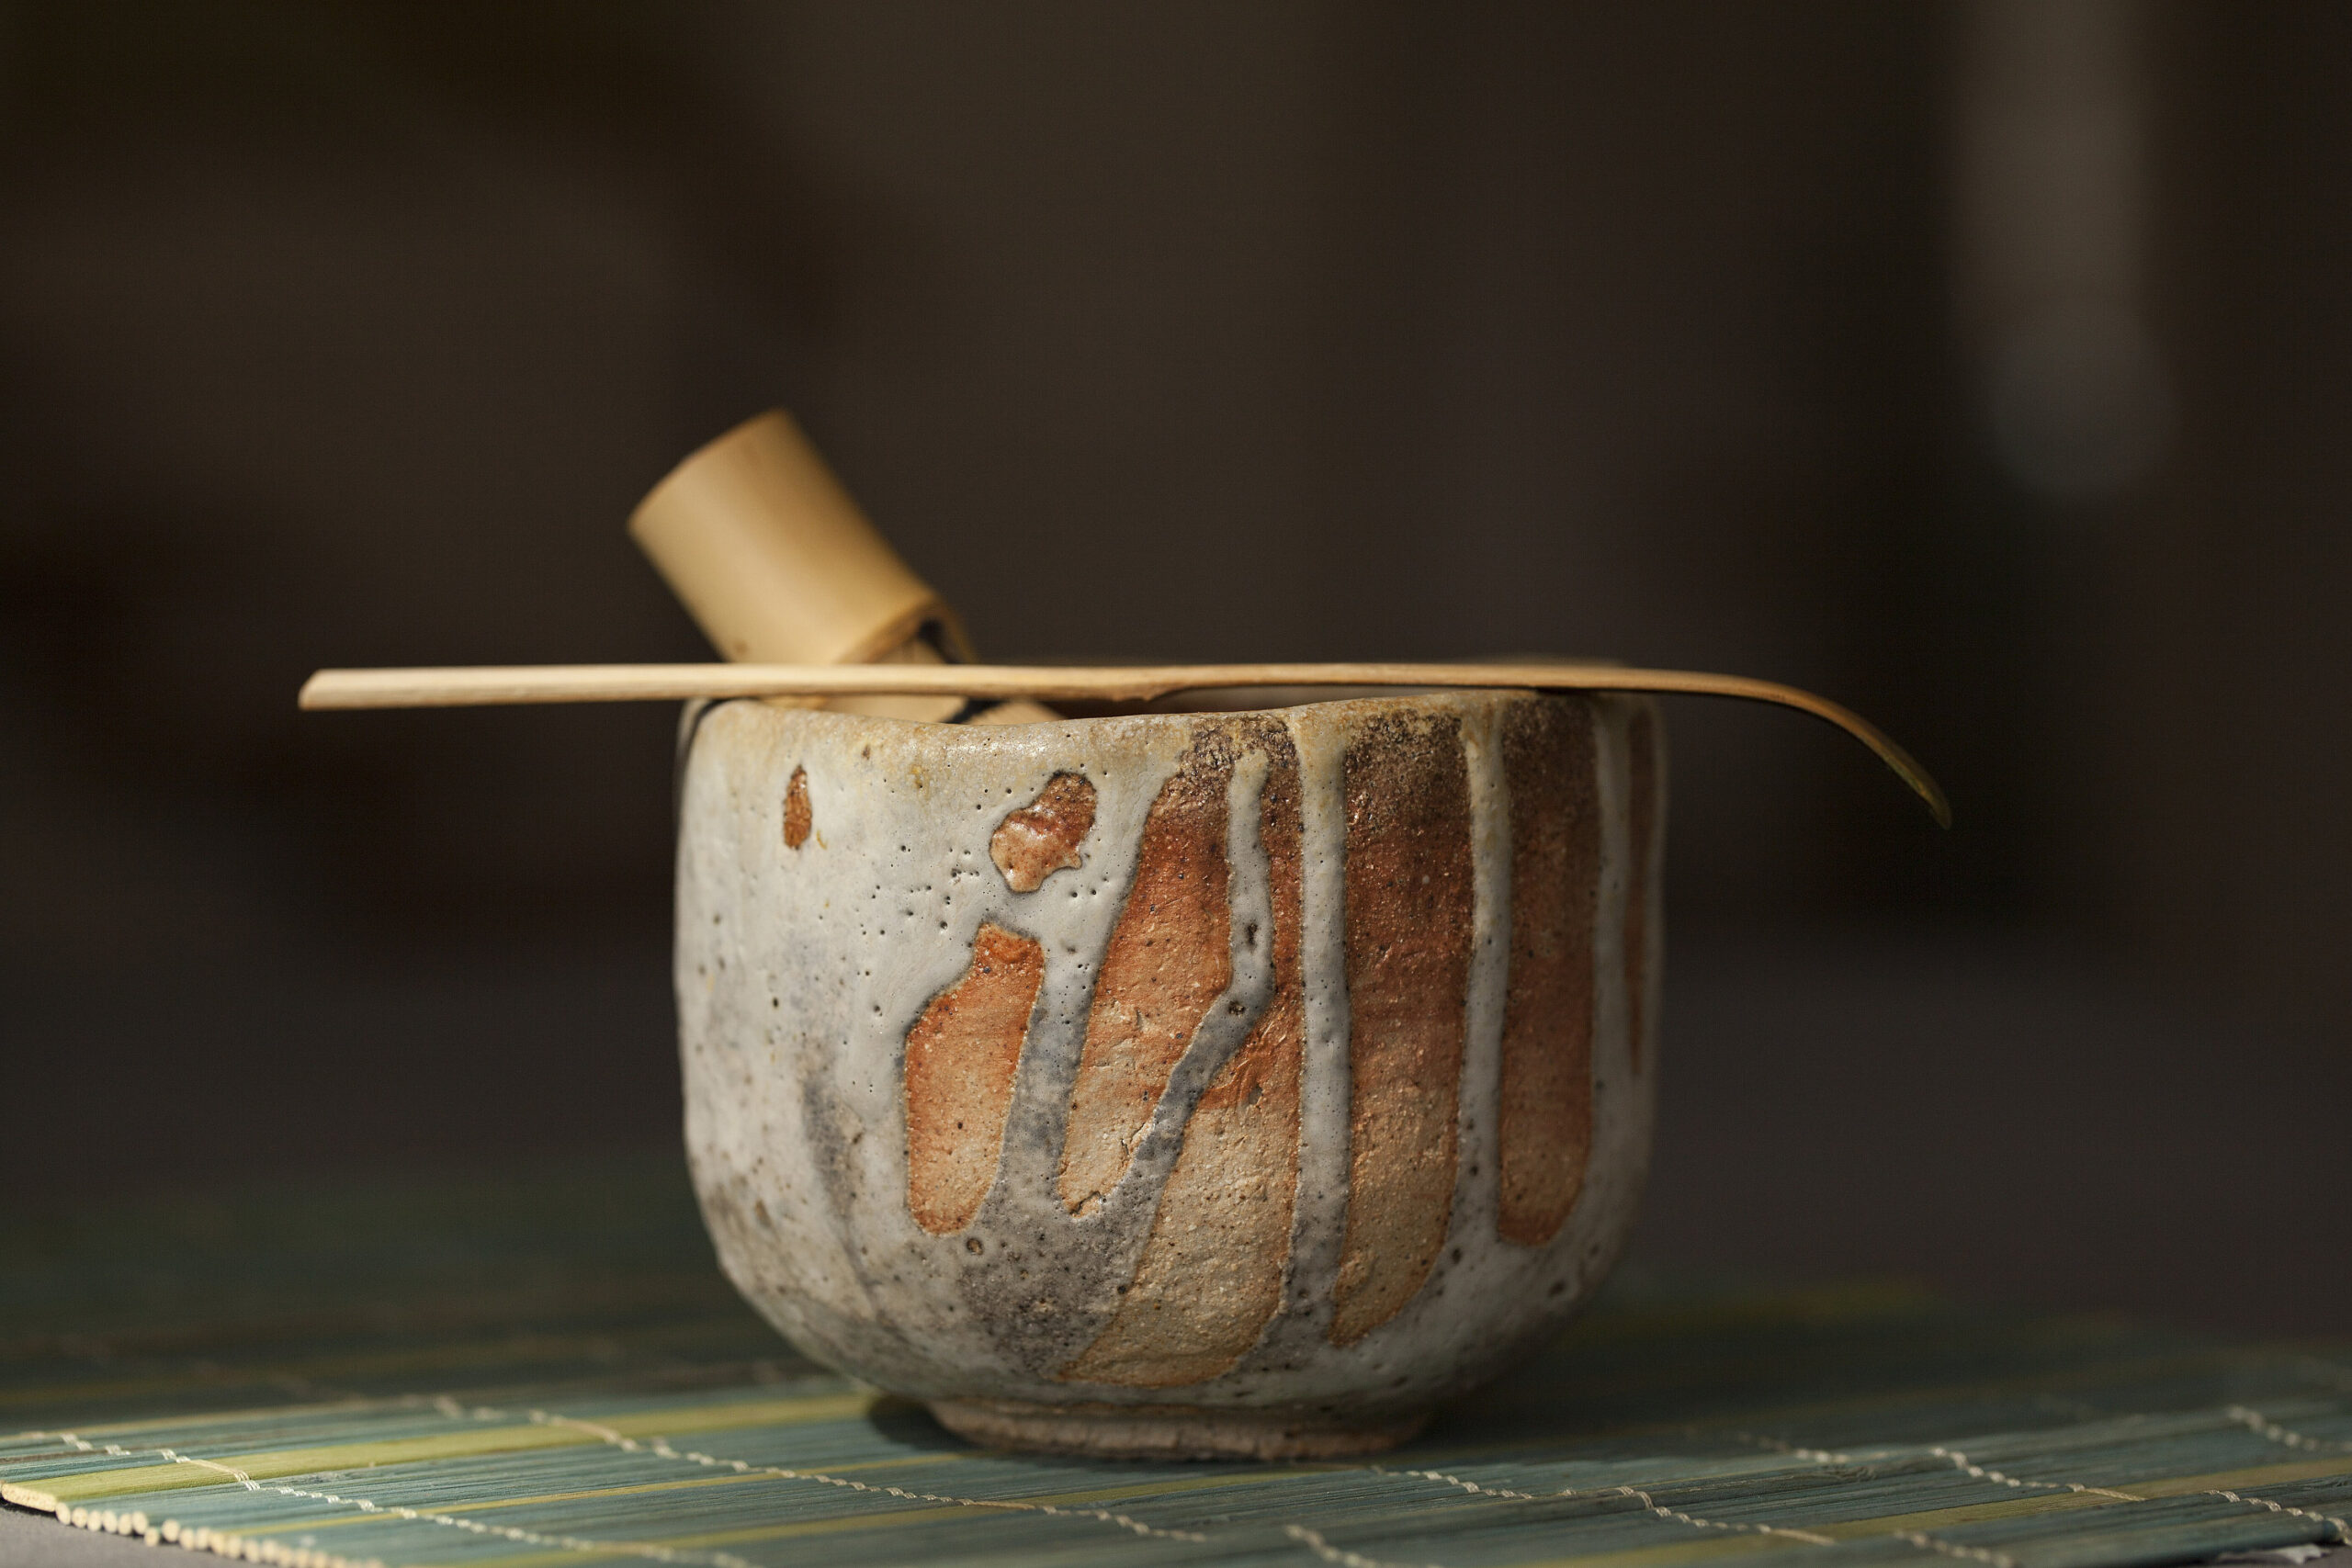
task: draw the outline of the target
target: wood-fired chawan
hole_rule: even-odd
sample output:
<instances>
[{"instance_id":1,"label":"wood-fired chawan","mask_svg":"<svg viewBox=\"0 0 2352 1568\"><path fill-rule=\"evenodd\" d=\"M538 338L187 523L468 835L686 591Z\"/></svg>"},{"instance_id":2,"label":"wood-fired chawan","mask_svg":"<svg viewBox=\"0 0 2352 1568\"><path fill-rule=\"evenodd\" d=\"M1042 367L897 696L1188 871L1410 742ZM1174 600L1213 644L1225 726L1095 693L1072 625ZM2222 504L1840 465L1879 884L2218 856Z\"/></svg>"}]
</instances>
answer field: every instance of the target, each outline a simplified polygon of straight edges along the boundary
<instances>
[{"instance_id":1,"label":"wood-fired chawan","mask_svg":"<svg viewBox=\"0 0 2352 1568\"><path fill-rule=\"evenodd\" d=\"M1261 713L1153 715L990 728L927 724L739 700L690 713L684 746L676 964L690 1154L705 1212L729 1277L799 1348L830 1365L929 1404L949 1427L992 1444L1128 1454L1330 1455L1385 1447L1554 1331L1596 1288L1628 1235L1650 1155L1658 965L1663 737L1646 697L1474 691L1324 703Z\"/></svg>"}]
</instances>

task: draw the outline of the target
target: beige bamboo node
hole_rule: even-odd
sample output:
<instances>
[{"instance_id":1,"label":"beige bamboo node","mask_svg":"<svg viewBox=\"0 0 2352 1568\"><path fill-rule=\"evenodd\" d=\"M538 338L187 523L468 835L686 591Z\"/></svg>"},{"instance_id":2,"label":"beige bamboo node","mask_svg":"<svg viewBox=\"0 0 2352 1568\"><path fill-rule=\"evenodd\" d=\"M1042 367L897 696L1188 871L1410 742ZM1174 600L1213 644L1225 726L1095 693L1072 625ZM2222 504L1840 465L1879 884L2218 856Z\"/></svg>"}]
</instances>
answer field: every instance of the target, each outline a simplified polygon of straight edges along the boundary
<instances>
[{"instance_id":1,"label":"beige bamboo node","mask_svg":"<svg viewBox=\"0 0 2352 1568\"><path fill-rule=\"evenodd\" d=\"M715 439L684 459L648 494L629 519L629 530L721 655L739 663L791 665L881 664L935 665L973 657L960 620L951 606L913 571L873 526L790 415L777 409L758 415ZM961 697L900 694L788 698L865 714L932 721L948 719L964 706ZM1056 716L1036 703L1007 703L982 713L980 722L1033 722Z\"/></svg>"}]
</instances>

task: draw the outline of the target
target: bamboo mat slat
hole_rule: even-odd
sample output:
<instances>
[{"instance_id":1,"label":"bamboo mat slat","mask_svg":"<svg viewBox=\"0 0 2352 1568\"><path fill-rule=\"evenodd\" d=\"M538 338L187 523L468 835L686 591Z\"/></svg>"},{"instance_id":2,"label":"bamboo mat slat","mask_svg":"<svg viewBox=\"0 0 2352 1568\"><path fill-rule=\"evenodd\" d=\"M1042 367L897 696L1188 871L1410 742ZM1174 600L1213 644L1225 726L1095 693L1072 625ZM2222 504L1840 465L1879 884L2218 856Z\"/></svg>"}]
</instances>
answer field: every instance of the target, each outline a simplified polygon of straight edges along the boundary
<instances>
[{"instance_id":1,"label":"bamboo mat slat","mask_svg":"<svg viewBox=\"0 0 2352 1568\"><path fill-rule=\"evenodd\" d=\"M2352 1538L2352 1344L2232 1345L2121 1322L1968 1311L1894 1285L1756 1292L1623 1277L1601 1305L1522 1373L1449 1410L1423 1439L1373 1464L1126 1464L991 1455L948 1438L919 1409L825 1372L793 1355L720 1280L673 1163L629 1160L524 1178L343 1188L0 1222L0 1489L74 1523L245 1560L325 1564L934 1564L1582 1565L1587 1568L1970 1562L1995 1568L2120 1568Z\"/></svg>"}]
</instances>

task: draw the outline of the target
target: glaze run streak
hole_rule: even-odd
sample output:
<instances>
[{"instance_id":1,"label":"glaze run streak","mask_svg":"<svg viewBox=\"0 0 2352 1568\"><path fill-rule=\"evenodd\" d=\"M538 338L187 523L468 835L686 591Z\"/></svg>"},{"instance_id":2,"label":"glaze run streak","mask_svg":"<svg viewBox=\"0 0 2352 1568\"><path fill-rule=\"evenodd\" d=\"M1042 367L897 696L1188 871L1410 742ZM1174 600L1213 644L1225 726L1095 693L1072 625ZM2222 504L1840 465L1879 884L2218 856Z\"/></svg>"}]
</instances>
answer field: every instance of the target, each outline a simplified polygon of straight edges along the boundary
<instances>
[{"instance_id":1,"label":"glaze run streak","mask_svg":"<svg viewBox=\"0 0 2352 1568\"><path fill-rule=\"evenodd\" d=\"M1300 1078L1305 1010L1299 964L1301 886L1298 769L1287 735L1276 730L1266 741L1274 753L1258 795L1256 824L1237 810L1240 829L1254 828L1268 870L1272 931L1244 927L1244 946L1271 943L1274 990L1247 1038L1208 1085L1185 1128L1182 1151L1161 1194L1143 1260L1103 1333L1063 1373L1073 1381L1166 1388L1201 1382L1231 1370L1256 1343L1280 1307L1298 1180Z\"/></svg>"},{"instance_id":2,"label":"glaze run streak","mask_svg":"<svg viewBox=\"0 0 2352 1568\"><path fill-rule=\"evenodd\" d=\"M1070 1100L1058 1189L1063 1203L1073 1214L1093 1213L1125 1174L1179 1063L1206 1014L1230 983L1227 798L1235 767L1231 749L1204 740L1162 788L1146 821L1130 890L1105 953Z\"/></svg>"}]
</instances>

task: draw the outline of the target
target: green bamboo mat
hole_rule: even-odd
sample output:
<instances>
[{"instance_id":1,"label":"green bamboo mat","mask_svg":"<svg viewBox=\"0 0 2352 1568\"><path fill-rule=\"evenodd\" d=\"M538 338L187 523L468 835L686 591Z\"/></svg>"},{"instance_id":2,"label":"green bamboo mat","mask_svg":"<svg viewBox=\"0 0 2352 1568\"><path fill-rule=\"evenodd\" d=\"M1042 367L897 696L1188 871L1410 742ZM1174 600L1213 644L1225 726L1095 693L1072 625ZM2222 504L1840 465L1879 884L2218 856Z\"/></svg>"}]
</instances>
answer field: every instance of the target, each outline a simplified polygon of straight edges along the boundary
<instances>
[{"instance_id":1,"label":"green bamboo mat","mask_svg":"<svg viewBox=\"0 0 2352 1568\"><path fill-rule=\"evenodd\" d=\"M444 1180L0 1221L0 1434L5 1495L83 1525L264 1562L549 1565L633 1560L718 1565L936 1563L1482 1565L1570 1562L1645 1568L1767 1556L1794 1567L1954 1559L2007 1568L2168 1562L2352 1537L2352 1346L2231 1346L2124 1323L1971 1312L1890 1285L1768 1292L1671 1286L1628 1274L1564 1340L1496 1388L1451 1408L1422 1440L1375 1463L1129 1465L988 1454L948 1438L921 1412L797 1359L718 1279L679 1171L666 1160L560 1170L525 1179Z\"/></svg>"}]
</instances>

